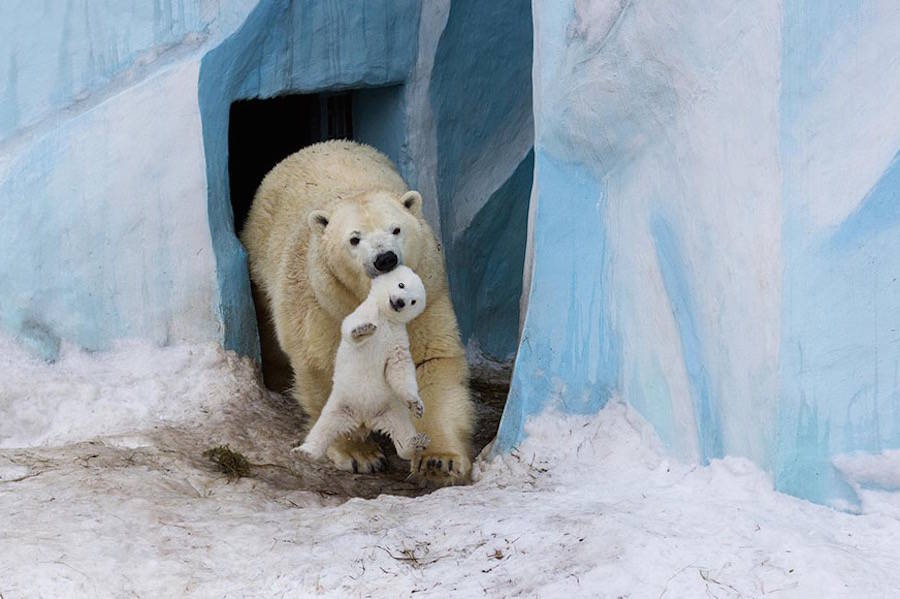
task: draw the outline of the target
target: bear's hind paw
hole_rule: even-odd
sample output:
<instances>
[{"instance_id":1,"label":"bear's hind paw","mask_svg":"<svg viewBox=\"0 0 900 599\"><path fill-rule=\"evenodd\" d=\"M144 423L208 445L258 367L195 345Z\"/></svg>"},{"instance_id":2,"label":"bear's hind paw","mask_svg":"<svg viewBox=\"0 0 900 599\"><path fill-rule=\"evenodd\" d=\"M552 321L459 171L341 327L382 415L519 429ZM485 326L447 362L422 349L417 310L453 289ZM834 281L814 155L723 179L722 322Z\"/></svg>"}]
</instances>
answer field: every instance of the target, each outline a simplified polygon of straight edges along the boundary
<instances>
[{"instance_id":1,"label":"bear's hind paw","mask_svg":"<svg viewBox=\"0 0 900 599\"><path fill-rule=\"evenodd\" d=\"M387 461L381 449L377 443L370 439L363 441L345 438L337 438L327 450L327 455L336 468L345 471L362 474L374 473L385 470L387 466Z\"/></svg>"}]
</instances>

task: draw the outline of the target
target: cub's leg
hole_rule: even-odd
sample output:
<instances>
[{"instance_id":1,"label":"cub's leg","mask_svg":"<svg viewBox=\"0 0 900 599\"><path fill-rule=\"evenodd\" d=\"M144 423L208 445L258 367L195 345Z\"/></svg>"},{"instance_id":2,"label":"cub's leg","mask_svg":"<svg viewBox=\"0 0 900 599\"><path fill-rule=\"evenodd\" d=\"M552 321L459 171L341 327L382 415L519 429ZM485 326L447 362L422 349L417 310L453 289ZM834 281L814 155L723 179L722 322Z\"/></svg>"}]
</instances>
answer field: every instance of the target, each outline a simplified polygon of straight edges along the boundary
<instances>
[{"instance_id":1,"label":"cub's leg","mask_svg":"<svg viewBox=\"0 0 900 599\"><path fill-rule=\"evenodd\" d=\"M386 460L381 449L375 441L358 435L345 435L341 434L333 441L327 451L327 455L336 468L349 472L370 473L382 470L386 467ZM298 364L294 367L295 379L293 395L308 416L307 427L314 427L325 406L331 384L331 374L311 369Z\"/></svg>"},{"instance_id":2,"label":"cub's leg","mask_svg":"<svg viewBox=\"0 0 900 599\"><path fill-rule=\"evenodd\" d=\"M316 460L324 457L332 443L342 435L346 434L357 428L358 424L350 410L340 405L340 399L332 394L319 417L308 434L303 444L293 450L305 453Z\"/></svg>"},{"instance_id":3,"label":"cub's leg","mask_svg":"<svg viewBox=\"0 0 900 599\"><path fill-rule=\"evenodd\" d=\"M429 441L428 436L424 433L418 433L413 425L406 406L395 402L386 411L375 418L372 424L374 429L389 435L393 442L399 457L406 460L410 460L427 448Z\"/></svg>"},{"instance_id":4,"label":"cub's leg","mask_svg":"<svg viewBox=\"0 0 900 599\"><path fill-rule=\"evenodd\" d=\"M405 347L395 347L388 356L385 367L385 375L387 383L398 397L405 402L410 411L418 418L422 418L424 411L424 404L419 395L415 369L410 353Z\"/></svg>"}]
</instances>

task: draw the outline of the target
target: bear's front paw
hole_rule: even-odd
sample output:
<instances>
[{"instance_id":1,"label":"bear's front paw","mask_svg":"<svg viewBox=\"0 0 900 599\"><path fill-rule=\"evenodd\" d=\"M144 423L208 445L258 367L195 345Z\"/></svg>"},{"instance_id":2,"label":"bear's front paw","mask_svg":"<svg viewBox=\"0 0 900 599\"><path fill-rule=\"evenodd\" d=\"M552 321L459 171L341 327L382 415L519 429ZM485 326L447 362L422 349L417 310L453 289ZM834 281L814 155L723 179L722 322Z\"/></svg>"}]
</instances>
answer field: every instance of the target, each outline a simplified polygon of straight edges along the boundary
<instances>
[{"instance_id":1,"label":"bear's front paw","mask_svg":"<svg viewBox=\"0 0 900 599\"><path fill-rule=\"evenodd\" d=\"M371 323L364 323L354 328L351 332L351 336L353 340L358 341L374 333L377 328L375 324Z\"/></svg>"},{"instance_id":2,"label":"bear's front paw","mask_svg":"<svg viewBox=\"0 0 900 599\"><path fill-rule=\"evenodd\" d=\"M418 418L422 418L424 411L424 404L420 397L415 397L408 400L407 403L409 410Z\"/></svg>"},{"instance_id":3,"label":"bear's front paw","mask_svg":"<svg viewBox=\"0 0 900 599\"><path fill-rule=\"evenodd\" d=\"M468 482L471 469L471 461L464 455L451 451L442 451L438 446L431 446L416 455L415 459L411 461L411 474L422 486L435 487L463 484Z\"/></svg>"}]
</instances>

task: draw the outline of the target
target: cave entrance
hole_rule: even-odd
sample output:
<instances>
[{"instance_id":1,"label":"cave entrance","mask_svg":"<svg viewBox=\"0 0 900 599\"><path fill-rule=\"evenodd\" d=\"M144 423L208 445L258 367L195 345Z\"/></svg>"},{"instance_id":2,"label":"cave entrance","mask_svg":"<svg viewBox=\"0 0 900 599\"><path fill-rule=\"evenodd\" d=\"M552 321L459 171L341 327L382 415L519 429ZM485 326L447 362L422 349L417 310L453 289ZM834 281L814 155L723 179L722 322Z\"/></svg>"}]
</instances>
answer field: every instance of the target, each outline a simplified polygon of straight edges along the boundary
<instances>
[{"instance_id":1,"label":"cave entrance","mask_svg":"<svg viewBox=\"0 0 900 599\"><path fill-rule=\"evenodd\" d=\"M269 99L240 100L231 104L229 116L228 143L228 167L235 231L241 231L245 222L256 190L269 170L287 156L309 145L331 139L353 139L352 96L350 92L287 95Z\"/></svg>"},{"instance_id":2,"label":"cave entrance","mask_svg":"<svg viewBox=\"0 0 900 599\"><path fill-rule=\"evenodd\" d=\"M256 191L266 174L284 158L309 145L331 139L353 139L353 93L349 91L286 95L268 99L252 99L233 102L230 107L228 137L228 167L231 201L235 230L240 233L246 220ZM254 285L252 289L259 334L263 376L266 387L279 392L287 390L291 384L291 371L287 358L278 346L273 327L265 304Z\"/></svg>"},{"instance_id":3,"label":"cave entrance","mask_svg":"<svg viewBox=\"0 0 900 599\"><path fill-rule=\"evenodd\" d=\"M529 199L534 161L531 81L533 32L530 0L511 0L501 3L460 0L442 8L412 1L336 4L323 12L315 2L261 2L238 29L201 59L198 91L206 165L209 224L215 256L224 348L260 360L266 387L281 392L291 386L291 368L277 345L265 304L251 288L245 254L236 235L243 228L257 187L271 168L292 153L314 143L333 138L347 138L376 147L397 165L403 178L426 193L429 204L428 220L443 244L454 305L471 362L479 425L473 442L476 452L494 436L507 394L510 367L518 348L519 302L525 261Z\"/></svg>"}]
</instances>

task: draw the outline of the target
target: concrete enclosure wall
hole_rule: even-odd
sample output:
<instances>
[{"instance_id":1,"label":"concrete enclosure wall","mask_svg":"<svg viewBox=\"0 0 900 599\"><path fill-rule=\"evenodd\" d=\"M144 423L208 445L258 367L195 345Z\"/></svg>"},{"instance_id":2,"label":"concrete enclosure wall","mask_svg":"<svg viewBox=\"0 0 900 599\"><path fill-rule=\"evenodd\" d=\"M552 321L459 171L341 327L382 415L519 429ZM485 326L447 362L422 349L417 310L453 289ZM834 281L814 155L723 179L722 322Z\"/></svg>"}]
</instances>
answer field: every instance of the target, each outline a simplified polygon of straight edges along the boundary
<instances>
[{"instance_id":1,"label":"concrete enclosure wall","mask_svg":"<svg viewBox=\"0 0 900 599\"><path fill-rule=\"evenodd\" d=\"M894 1L678 2L591 0L560 2L534 2L536 165L529 303L510 396L496 447L508 449L521 438L523 420L546 407L590 413L616 394L638 408L676 455L703 463L726 455L747 456L773 473L779 490L853 510L859 485L900 486L886 474L897 467L859 468L866 459L889 460L900 443L900 113L892 101L900 91L900 10Z\"/></svg>"},{"instance_id":2,"label":"concrete enclosure wall","mask_svg":"<svg viewBox=\"0 0 900 599\"><path fill-rule=\"evenodd\" d=\"M214 341L245 354L258 355L257 333L243 249L235 236L228 178L229 108L235 100L353 89L353 134L387 152L425 199L426 216L442 236L461 331L473 358L504 362L516 355L513 386L495 449L508 450L521 439L526 418L548 407L590 413L618 395L644 414L676 457L703 463L727 455L746 456L770 471L779 490L853 510L860 486L895 487L900 431L900 115L894 104L900 95L900 6L894 0L711 0L535 0L478 1L174 0L125 4L113 0L9 1L0 3L0 313L0 328L51 361L64 341L99 350L122 338L139 337L160 343ZM528 309L519 340L519 302L522 289Z\"/></svg>"},{"instance_id":3,"label":"concrete enclosure wall","mask_svg":"<svg viewBox=\"0 0 900 599\"><path fill-rule=\"evenodd\" d=\"M54 358L63 339L90 349L103 349L114 338L141 337L163 344L176 341L221 339L216 272L207 216L204 154L197 98L199 55L231 33L244 18L251 2L230 2L226 8L207 0L147 3L133 11L114 1L72 0L40 3L15 0L0 4L0 202L4 208L0 220L0 326L48 359Z\"/></svg>"},{"instance_id":4,"label":"concrete enclosure wall","mask_svg":"<svg viewBox=\"0 0 900 599\"><path fill-rule=\"evenodd\" d=\"M257 334L244 253L234 233L228 176L229 105L236 100L354 88L354 137L390 154L412 186L422 189L428 216L450 249L467 235L466 251L493 266L473 276L467 259L452 262L450 277L465 279L454 297L467 341L493 359L508 359L516 349L517 306L525 241L524 227L508 231L499 243L492 233L504 219L527 211L529 166L520 166L532 143L530 100L531 22L528 1L517 0L494 10L469 2L394 0L353 3L330 0L165 0L132 7L110 0L37 3L15 0L0 5L0 198L5 208L0 221L0 326L46 358L54 359L63 340L98 350L121 338L138 337L161 343L213 340L247 355L258 355ZM505 52L481 62L476 70L459 69L454 63L500 48ZM499 309L488 291L502 289L502 319L480 318ZM487 110L494 128L481 132L478 111ZM466 168L465 186L447 183L449 175ZM473 120L460 135L454 133L457 121Z\"/></svg>"}]
</instances>

